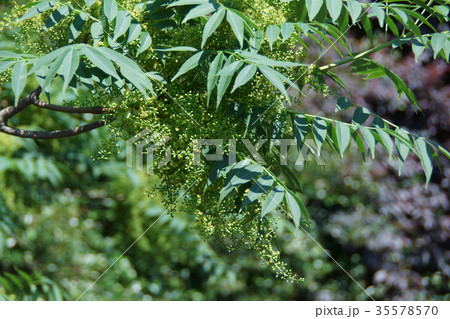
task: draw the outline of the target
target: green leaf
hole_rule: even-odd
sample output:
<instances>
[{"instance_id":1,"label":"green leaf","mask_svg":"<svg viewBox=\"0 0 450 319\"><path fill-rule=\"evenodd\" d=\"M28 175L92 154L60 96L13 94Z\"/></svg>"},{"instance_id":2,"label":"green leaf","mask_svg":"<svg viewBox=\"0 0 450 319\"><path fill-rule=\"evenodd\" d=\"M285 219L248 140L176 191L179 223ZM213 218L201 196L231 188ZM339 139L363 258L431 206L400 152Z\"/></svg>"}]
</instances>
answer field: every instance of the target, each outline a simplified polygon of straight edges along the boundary
<instances>
[{"instance_id":1,"label":"green leaf","mask_svg":"<svg viewBox=\"0 0 450 319\"><path fill-rule=\"evenodd\" d=\"M104 72L110 75L119 80L120 80L120 78L116 71L115 67L114 66L111 61L104 56L104 55L94 48L87 46L82 47L82 51L86 56L95 66L99 68Z\"/></svg>"},{"instance_id":2,"label":"green leaf","mask_svg":"<svg viewBox=\"0 0 450 319\"><path fill-rule=\"evenodd\" d=\"M399 32L397 27L395 23L389 15L388 14L385 18L386 23L391 31L395 37L399 37Z\"/></svg>"},{"instance_id":3,"label":"green leaf","mask_svg":"<svg viewBox=\"0 0 450 319\"><path fill-rule=\"evenodd\" d=\"M91 26L90 30L92 35L93 41L94 46L96 46L103 37L104 35L104 31L102 26L100 22L94 22Z\"/></svg>"},{"instance_id":4,"label":"green leaf","mask_svg":"<svg viewBox=\"0 0 450 319\"><path fill-rule=\"evenodd\" d=\"M207 51L201 51L195 54L187 60L185 62L180 68L176 75L172 78L171 82L172 82L177 78L182 75L198 66L207 56L210 53Z\"/></svg>"},{"instance_id":5,"label":"green leaf","mask_svg":"<svg viewBox=\"0 0 450 319\"><path fill-rule=\"evenodd\" d=\"M232 93L239 87L246 84L255 74L257 70L257 68L255 65L251 64L252 65L248 65L241 70L237 76L235 80L234 85L231 92Z\"/></svg>"},{"instance_id":6,"label":"green leaf","mask_svg":"<svg viewBox=\"0 0 450 319\"><path fill-rule=\"evenodd\" d=\"M241 207L240 209L241 211L249 204L253 203L270 189L274 182L274 179L269 175L264 175L258 179L251 187L247 194L247 196L243 202Z\"/></svg>"},{"instance_id":7,"label":"green leaf","mask_svg":"<svg viewBox=\"0 0 450 319\"><path fill-rule=\"evenodd\" d=\"M358 74L367 74L367 78L377 78L381 77L386 76L390 79L396 88L400 98L403 92L416 108L420 110L420 106L413 92L399 76L394 73L389 69L374 61L370 59L366 58L361 58L352 63L353 68L353 72L356 72Z\"/></svg>"},{"instance_id":8,"label":"green leaf","mask_svg":"<svg viewBox=\"0 0 450 319\"><path fill-rule=\"evenodd\" d=\"M205 188L209 186L222 177L227 175L230 171L236 164L236 163L230 165L229 162L229 158L228 156L224 156L223 160L217 161L212 165Z\"/></svg>"},{"instance_id":9,"label":"green leaf","mask_svg":"<svg viewBox=\"0 0 450 319\"><path fill-rule=\"evenodd\" d=\"M203 28L202 42L201 47L203 48L207 40L216 30L223 20L224 16L225 18L226 11L225 11L222 6L220 9L211 16L205 25L204 30Z\"/></svg>"},{"instance_id":10,"label":"green leaf","mask_svg":"<svg viewBox=\"0 0 450 319\"><path fill-rule=\"evenodd\" d=\"M362 11L362 6L360 2L356 0L348 0L347 3L348 10L352 19L352 23L355 24L357 23L360 15Z\"/></svg>"},{"instance_id":11,"label":"green leaf","mask_svg":"<svg viewBox=\"0 0 450 319\"><path fill-rule=\"evenodd\" d=\"M287 190L286 194L285 192L286 200L287 204L291 212L294 223L297 227L301 227L301 218L302 216L305 220L306 226L309 229L310 225L309 215L306 209L306 208L302 202L294 193L289 190Z\"/></svg>"},{"instance_id":12,"label":"green leaf","mask_svg":"<svg viewBox=\"0 0 450 319\"><path fill-rule=\"evenodd\" d=\"M414 53L416 64L418 61L418 59L425 49L426 47L422 42L420 38L414 38L412 42L412 49Z\"/></svg>"},{"instance_id":13,"label":"green leaf","mask_svg":"<svg viewBox=\"0 0 450 319\"><path fill-rule=\"evenodd\" d=\"M118 11L118 7L117 3L113 0L103 0L103 11L106 17L107 17L108 23L112 24L111 23L114 19L116 16Z\"/></svg>"},{"instance_id":14,"label":"green leaf","mask_svg":"<svg viewBox=\"0 0 450 319\"><path fill-rule=\"evenodd\" d=\"M439 12L442 16L447 17L447 21L448 20L449 12L450 12L450 8L448 6L442 5L438 5L440 6L435 6L434 9L438 11L436 12Z\"/></svg>"},{"instance_id":15,"label":"green leaf","mask_svg":"<svg viewBox=\"0 0 450 319\"><path fill-rule=\"evenodd\" d=\"M56 3L55 1L47 1L45 2L40 2L38 3L26 12L18 21L18 22L22 22L23 21L31 18L46 11L55 7Z\"/></svg>"},{"instance_id":16,"label":"green leaf","mask_svg":"<svg viewBox=\"0 0 450 319\"><path fill-rule=\"evenodd\" d=\"M379 22L380 27L384 27L384 25L386 17L386 12L381 7L378 3L373 3L372 2L371 7L377 18Z\"/></svg>"},{"instance_id":17,"label":"green leaf","mask_svg":"<svg viewBox=\"0 0 450 319\"><path fill-rule=\"evenodd\" d=\"M239 61L235 61L225 67L220 71L216 74L219 76L226 75L228 75L238 70L244 63L242 60L237 60Z\"/></svg>"},{"instance_id":18,"label":"green leaf","mask_svg":"<svg viewBox=\"0 0 450 319\"><path fill-rule=\"evenodd\" d=\"M295 27L293 23L287 22L286 22L282 24L281 28L281 32L283 37L283 41L284 41L289 38L294 30Z\"/></svg>"},{"instance_id":19,"label":"green leaf","mask_svg":"<svg viewBox=\"0 0 450 319\"><path fill-rule=\"evenodd\" d=\"M62 20L67 16L69 15L70 11L69 7L64 5L57 7L52 13L47 20L43 28L43 30L47 30L59 23Z\"/></svg>"},{"instance_id":20,"label":"green leaf","mask_svg":"<svg viewBox=\"0 0 450 319\"><path fill-rule=\"evenodd\" d=\"M343 5L342 0L326 0L327 8L330 15L334 23L338 19L341 13L342 7Z\"/></svg>"},{"instance_id":21,"label":"green leaf","mask_svg":"<svg viewBox=\"0 0 450 319\"><path fill-rule=\"evenodd\" d=\"M400 177L403 165L403 164L408 156L409 152L409 146L404 143L401 139L397 138L396 137L395 142L397 152L397 156L399 161L399 171L398 173ZM399 128L398 127L395 131L405 139L409 140L410 135L404 130Z\"/></svg>"},{"instance_id":22,"label":"green leaf","mask_svg":"<svg viewBox=\"0 0 450 319\"><path fill-rule=\"evenodd\" d=\"M140 66L134 61L126 56L107 47L100 47L96 49L96 50L102 54L107 58L112 61L116 63L119 67L124 68L130 69L138 75L139 72L142 77L144 74Z\"/></svg>"},{"instance_id":23,"label":"green leaf","mask_svg":"<svg viewBox=\"0 0 450 319\"><path fill-rule=\"evenodd\" d=\"M85 13L81 13L77 15L76 15L74 19L69 28L69 43L73 42L73 41L78 37L87 21L88 17Z\"/></svg>"},{"instance_id":24,"label":"green leaf","mask_svg":"<svg viewBox=\"0 0 450 319\"><path fill-rule=\"evenodd\" d=\"M187 46L174 46L176 47L164 48L156 48L153 50L160 52L170 52L174 51L191 52L195 52L199 51L195 48Z\"/></svg>"},{"instance_id":25,"label":"green leaf","mask_svg":"<svg viewBox=\"0 0 450 319\"><path fill-rule=\"evenodd\" d=\"M185 17L182 22L183 23L184 23L192 19L199 17L204 16L216 10L218 6L216 4L212 3L205 3L207 4L202 4L193 8L189 12Z\"/></svg>"},{"instance_id":26,"label":"green leaf","mask_svg":"<svg viewBox=\"0 0 450 319\"><path fill-rule=\"evenodd\" d=\"M25 87L27 78L27 66L25 62L24 61L20 61L15 64L12 73L11 85L15 98L15 100L14 105L18 106L17 105L21 95Z\"/></svg>"},{"instance_id":27,"label":"green leaf","mask_svg":"<svg viewBox=\"0 0 450 319\"><path fill-rule=\"evenodd\" d=\"M263 65L258 65L259 69L263 75L267 78L267 80L275 86L285 97L290 104L290 98L284 85L282 81L279 76L279 72L276 71L268 67Z\"/></svg>"},{"instance_id":28,"label":"green leaf","mask_svg":"<svg viewBox=\"0 0 450 319\"><path fill-rule=\"evenodd\" d=\"M308 12L309 19L312 21L316 16L319 12L323 4L323 0L306 0L306 5Z\"/></svg>"},{"instance_id":29,"label":"green leaf","mask_svg":"<svg viewBox=\"0 0 450 319\"><path fill-rule=\"evenodd\" d=\"M349 127L345 123L339 122L338 121L336 125L336 129L337 139L341 156L342 157L349 144L351 139L351 135Z\"/></svg>"},{"instance_id":30,"label":"green leaf","mask_svg":"<svg viewBox=\"0 0 450 319\"><path fill-rule=\"evenodd\" d=\"M231 26L232 30L236 37L239 43L241 48L243 47L244 33L244 23L242 18L238 15L232 11L228 11L227 14L227 20Z\"/></svg>"},{"instance_id":31,"label":"green leaf","mask_svg":"<svg viewBox=\"0 0 450 319\"><path fill-rule=\"evenodd\" d=\"M372 158L373 160L375 157L375 149L376 141L374 137L371 132L373 130L371 130L366 127L358 125L358 127L366 142L370 150Z\"/></svg>"},{"instance_id":32,"label":"green leaf","mask_svg":"<svg viewBox=\"0 0 450 319\"><path fill-rule=\"evenodd\" d=\"M63 61L70 49L69 48L65 48L64 52L60 55L51 63L50 67L46 73L45 75L45 79L42 85L41 85L43 90L47 90L46 89L52 80L53 81L61 66Z\"/></svg>"},{"instance_id":33,"label":"green leaf","mask_svg":"<svg viewBox=\"0 0 450 319\"><path fill-rule=\"evenodd\" d=\"M218 73L222 72L223 74L220 76L218 85L217 90L217 107L219 107L223 97L227 89L231 82L232 78L234 74L242 64L242 61L238 61L232 62L234 60L234 56L230 56L227 60L223 66L223 69Z\"/></svg>"},{"instance_id":34,"label":"green leaf","mask_svg":"<svg viewBox=\"0 0 450 319\"><path fill-rule=\"evenodd\" d=\"M303 22L306 17L307 13L306 2L306 0L299 0L295 2L295 14L297 19L296 20L300 22Z\"/></svg>"},{"instance_id":35,"label":"green leaf","mask_svg":"<svg viewBox=\"0 0 450 319\"><path fill-rule=\"evenodd\" d=\"M250 31L251 35L249 41L249 45L251 52L253 52L255 53L259 51L261 47L264 38L264 34L262 30L255 30L257 31L252 30Z\"/></svg>"},{"instance_id":36,"label":"green leaf","mask_svg":"<svg viewBox=\"0 0 450 319\"><path fill-rule=\"evenodd\" d=\"M327 134L327 122L324 120L320 118L316 117L313 122L312 128L313 132L314 140L316 144L318 154L320 155L321 148L326 138Z\"/></svg>"},{"instance_id":37,"label":"green leaf","mask_svg":"<svg viewBox=\"0 0 450 319\"><path fill-rule=\"evenodd\" d=\"M144 97L147 97L147 90L148 90L155 96L156 96L155 92L154 92L152 83L148 78L143 72L136 71L133 69L125 66L121 66L120 70L123 76L136 88L137 88Z\"/></svg>"},{"instance_id":38,"label":"green leaf","mask_svg":"<svg viewBox=\"0 0 450 319\"><path fill-rule=\"evenodd\" d=\"M280 185L276 185L271 191L266 198L262 206L261 214L261 218L265 217L268 214L275 210L281 203L284 197L284 190Z\"/></svg>"},{"instance_id":39,"label":"green leaf","mask_svg":"<svg viewBox=\"0 0 450 319\"><path fill-rule=\"evenodd\" d=\"M385 130L387 129L382 129L378 127L376 127L376 131L380 138L381 138L380 142L383 146L388 152L390 159L394 158L393 157L393 153L394 145L391 137Z\"/></svg>"},{"instance_id":40,"label":"green leaf","mask_svg":"<svg viewBox=\"0 0 450 319\"><path fill-rule=\"evenodd\" d=\"M304 64L294 62L284 61L276 61L269 58L265 56L252 52L238 50L237 53L243 57L247 60L258 65L261 64L274 67L282 67L286 68L302 66L307 66Z\"/></svg>"},{"instance_id":41,"label":"green leaf","mask_svg":"<svg viewBox=\"0 0 450 319\"><path fill-rule=\"evenodd\" d=\"M335 113L340 110L345 110L353 106L353 104L351 101L344 97L339 97L337 101L335 112Z\"/></svg>"},{"instance_id":42,"label":"green leaf","mask_svg":"<svg viewBox=\"0 0 450 319\"><path fill-rule=\"evenodd\" d=\"M78 67L79 63L79 57L77 51L74 49L70 49L62 62L60 69L58 72L63 78L63 92L64 92L69 84L75 73Z\"/></svg>"},{"instance_id":43,"label":"green leaf","mask_svg":"<svg viewBox=\"0 0 450 319\"><path fill-rule=\"evenodd\" d=\"M264 170L262 166L258 164L252 164L248 165L242 161L236 165L230 172L224 186L221 191L218 203L218 206L228 194L236 187L240 185L245 184L249 182L253 179L260 175Z\"/></svg>"},{"instance_id":44,"label":"green leaf","mask_svg":"<svg viewBox=\"0 0 450 319\"><path fill-rule=\"evenodd\" d=\"M361 21L362 25L371 44L373 45L373 30L372 25L368 16L365 12L364 12L361 17Z\"/></svg>"},{"instance_id":45,"label":"green leaf","mask_svg":"<svg viewBox=\"0 0 450 319\"><path fill-rule=\"evenodd\" d=\"M371 113L368 109L361 107L357 107L354 112L353 115L352 122L353 124L362 125L366 122L369 117Z\"/></svg>"},{"instance_id":46,"label":"green leaf","mask_svg":"<svg viewBox=\"0 0 450 319\"><path fill-rule=\"evenodd\" d=\"M4 72L5 71L15 64L18 61L0 61L0 73Z\"/></svg>"},{"instance_id":47,"label":"green leaf","mask_svg":"<svg viewBox=\"0 0 450 319\"><path fill-rule=\"evenodd\" d=\"M421 162L426 178L426 187L428 187L432 174L433 170L433 166L432 159L433 150L423 138L417 137L415 140L416 147L418 156Z\"/></svg>"},{"instance_id":48,"label":"green leaf","mask_svg":"<svg viewBox=\"0 0 450 319\"><path fill-rule=\"evenodd\" d=\"M350 131L351 131L351 135L356 144L360 150L362 154L364 161L365 159L365 146L363 141L361 137L355 129L351 128Z\"/></svg>"},{"instance_id":49,"label":"green leaf","mask_svg":"<svg viewBox=\"0 0 450 319\"><path fill-rule=\"evenodd\" d=\"M267 110L267 109L259 107L253 107L249 110L249 114L247 115L246 122L246 128L244 133L244 137L248 135L246 134L251 131L256 127L261 124L264 119L264 116Z\"/></svg>"},{"instance_id":50,"label":"green leaf","mask_svg":"<svg viewBox=\"0 0 450 319\"><path fill-rule=\"evenodd\" d=\"M29 74L32 74L41 69L44 67L48 67L50 63L62 55L65 55L66 51L67 51L68 47L61 47L45 55L40 57L37 59L33 61L33 67L30 69Z\"/></svg>"},{"instance_id":51,"label":"green leaf","mask_svg":"<svg viewBox=\"0 0 450 319\"><path fill-rule=\"evenodd\" d=\"M127 12L123 10L120 10L117 14L115 21L114 32L114 34L113 39L116 40L122 35L126 33L131 24L131 15Z\"/></svg>"},{"instance_id":52,"label":"green leaf","mask_svg":"<svg viewBox=\"0 0 450 319\"><path fill-rule=\"evenodd\" d=\"M435 144L435 145L441 153L447 157L449 160L450 158L450 152L448 151L443 147L441 145Z\"/></svg>"},{"instance_id":53,"label":"green leaf","mask_svg":"<svg viewBox=\"0 0 450 319\"><path fill-rule=\"evenodd\" d=\"M210 66L207 77L207 105L209 105L211 95L213 90L217 83L218 78L217 74L219 67L221 67L223 63L224 56L222 52L219 52L213 60Z\"/></svg>"},{"instance_id":54,"label":"green leaf","mask_svg":"<svg viewBox=\"0 0 450 319\"><path fill-rule=\"evenodd\" d=\"M142 29L141 24L136 21L132 21L128 30L128 32L126 42L128 44L137 39L141 33Z\"/></svg>"},{"instance_id":55,"label":"green leaf","mask_svg":"<svg viewBox=\"0 0 450 319\"><path fill-rule=\"evenodd\" d=\"M167 6L169 8L177 6L181 6L194 5L204 4L210 2L210 0L177 0L179 1L175 1Z\"/></svg>"},{"instance_id":56,"label":"green leaf","mask_svg":"<svg viewBox=\"0 0 450 319\"><path fill-rule=\"evenodd\" d=\"M272 50L272 46L273 44L277 39L280 33L280 28L276 25L269 25L266 30L266 34L269 44L271 50Z\"/></svg>"},{"instance_id":57,"label":"green leaf","mask_svg":"<svg viewBox=\"0 0 450 319\"><path fill-rule=\"evenodd\" d=\"M441 50L443 48L446 41L446 37L444 34L438 33L434 33L432 36L431 41L431 45L433 49L433 56L435 60L437 56Z\"/></svg>"},{"instance_id":58,"label":"green leaf","mask_svg":"<svg viewBox=\"0 0 450 319\"><path fill-rule=\"evenodd\" d=\"M300 150L303 146L303 145L305 138L309 131L309 126L308 121L305 115L303 114L297 114L294 119L294 125L293 129L297 144L297 149Z\"/></svg>"},{"instance_id":59,"label":"green leaf","mask_svg":"<svg viewBox=\"0 0 450 319\"><path fill-rule=\"evenodd\" d=\"M145 32L141 32L140 39L140 45L136 55L138 56L149 48L152 42L152 39L148 32L144 31Z\"/></svg>"},{"instance_id":60,"label":"green leaf","mask_svg":"<svg viewBox=\"0 0 450 319\"><path fill-rule=\"evenodd\" d=\"M88 7L90 7L95 3L98 1L96 0L84 0L84 1Z\"/></svg>"},{"instance_id":61,"label":"green leaf","mask_svg":"<svg viewBox=\"0 0 450 319\"><path fill-rule=\"evenodd\" d=\"M145 74L152 79L153 79L167 85L168 83L164 77L161 73L154 71L150 71L152 72L146 72Z\"/></svg>"}]
</instances>

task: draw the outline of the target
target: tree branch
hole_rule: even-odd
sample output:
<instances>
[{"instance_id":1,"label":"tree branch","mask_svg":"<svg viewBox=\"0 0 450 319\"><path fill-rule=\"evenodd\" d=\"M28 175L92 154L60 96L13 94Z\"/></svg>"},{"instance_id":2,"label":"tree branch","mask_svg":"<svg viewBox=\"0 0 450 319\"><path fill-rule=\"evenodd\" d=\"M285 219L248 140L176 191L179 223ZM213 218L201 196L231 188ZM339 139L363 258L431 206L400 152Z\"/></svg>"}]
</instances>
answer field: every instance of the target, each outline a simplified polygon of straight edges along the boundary
<instances>
[{"instance_id":1,"label":"tree branch","mask_svg":"<svg viewBox=\"0 0 450 319\"><path fill-rule=\"evenodd\" d=\"M10 118L26 109L29 105L35 105L41 108L59 112L83 114L101 114L112 113L111 109L95 106L97 107L72 107L56 105L41 101L39 97L41 93L41 87L39 86L32 92L19 101L17 106L10 106L0 111L0 132L11 135L24 138L41 139L49 139L70 137L85 133L105 125L106 123L100 120L86 125L65 130L45 131L32 131L15 128L8 125L7 123ZM111 122L115 120L115 117L110 117Z\"/></svg>"},{"instance_id":2,"label":"tree branch","mask_svg":"<svg viewBox=\"0 0 450 319\"><path fill-rule=\"evenodd\" d=\"M54 111L70 113L85 114L100 114L111 113L114 112L110 109L102 107L97 106L93 107L81 107L73 106L75 107L67 106L63 106L52 104L45 102L42 101L38 99L39 100L33 101L34 105L39 107L42 108Z\"/></svg>"},{"instance_id":3,"label":"tree branch","mask_svg":"<svg viewBox=\"0 0 450 319\"><path fill-rule=\"evenodd\" d=\"M83 126L73 128L64 130L46 131L32 131L14 128L6 125L4 123L0 123L0 132L19 137L23 138L42 139L50 139L70 137L85 133L105 125L105 121L96 121Z\"/></svg>"}]
</instances>

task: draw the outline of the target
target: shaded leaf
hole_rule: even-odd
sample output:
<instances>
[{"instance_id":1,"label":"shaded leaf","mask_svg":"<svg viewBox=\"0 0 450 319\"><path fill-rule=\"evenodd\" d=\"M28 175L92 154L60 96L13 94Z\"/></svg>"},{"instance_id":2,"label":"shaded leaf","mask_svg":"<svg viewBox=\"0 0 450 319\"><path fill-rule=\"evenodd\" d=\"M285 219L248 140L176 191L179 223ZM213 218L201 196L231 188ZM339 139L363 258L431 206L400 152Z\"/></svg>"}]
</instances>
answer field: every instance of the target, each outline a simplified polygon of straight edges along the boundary
<instances>
[{"instance_id":1,"label":"shaded leaf","mask_svg":"<svg viewBox=\"0 0 450 319\"><path fill-rule=\"evenodd\" d=\"M270 189L274 182L274 179L269 175L264 175L261 177L252 185L247 194L247 196L243 202L241 207L240 209L242 210L249 204L253 203Z\"/></svg>"},{"instance_id":2,"label":"shaded leaf","mask_svg":"<svg viewBox=\"0 0 450 319\"><path fill-rule=\"evenodd\" d=\"M318 154L320 155L321 148L326 138L327 134L327 122L324 120L320 118L316 117L313 122L312 128L313 132L314 140L316 144Z\"/></svg>"},{"instance_id":3,"label":"shaded leaf","mask_svg":"<svg viewBox=\"0 0 450 319\"><path fill-rule=\"evenodd\" d=\"M49 17L45 24L43 28L44 30L48 30L49 29L57 24L67 16L69 15L70 11L69 7L64 5L63 5L56 8Z\"/></svg>"},{"instance_id":4,"label":"shaded leaf","mask_svg":"<svg viewBox=\"0 0 450 319\"><path fill-rule=\"evenodd\" d=\"M262 206L261 214L261 218L265 217L268 214L272 212L280 205L283 200L284 196L284 190L281 186L277 185L271 190L271 191L266 198Z\"/></svg>"},{"instance_id":5,"label":"shaded leaf","mask_svg":"<svg viewBox=\"0 0 450 319\"><path fill-rule=\"evenodd\" d=\"M293 127L296 140L297 144L297 148L299 151L302 147L306 136L308 134L309 128L308 120L304 114L297 114L294 119L294 127Z\"/></svg>"},{"instance_id":6,"label":"shaded leaf","mask_svg":"<svg viewBox=\"0 0 450 319\"><path fill-rule=\"evenodd\" d=\"M73 41L78 37L87 21L88 17L85 13L81 13L77 15L76 15L74 19L69 28L69 43L73 42Z\"/></svg>"},{"instance_id":7,"label":"shaded leaf","mask_svg":"<svg viewBox=\"0 0 450 319\"><path fill-rule=\"evenodd\" d=\"M38 3L27 11L18 21L19 22L29 19L50 9L55 7L56 3L55 1L45 1L47 2L42 2Z\"/></svg>"}]
</instances>

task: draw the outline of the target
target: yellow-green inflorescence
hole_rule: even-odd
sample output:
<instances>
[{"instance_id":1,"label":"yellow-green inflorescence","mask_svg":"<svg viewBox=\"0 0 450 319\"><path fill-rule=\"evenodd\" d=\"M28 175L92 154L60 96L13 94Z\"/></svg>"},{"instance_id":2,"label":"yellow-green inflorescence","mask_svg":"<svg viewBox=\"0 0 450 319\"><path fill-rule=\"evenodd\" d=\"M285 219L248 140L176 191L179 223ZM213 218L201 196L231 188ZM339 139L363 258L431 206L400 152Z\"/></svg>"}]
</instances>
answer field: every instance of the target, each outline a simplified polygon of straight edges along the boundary
<instances>
[{"instance_id":1,"label":"yellow-green inflorescence","mask_svg":"<svg viewBox=\"0 0 450 319\"><path fill-rule=\"evenodd\" d=\"M194 165L193 150L194 139L223 139L226 152L229 139L244 139L245 125L240 119L227 116L225 110L230 101L239 103L247 110L260 106L271 106L267 112L267 118L284 114L286 102L282 95L262 76L256 75L252 80L232 94L228 91L218 108L214 93L208 106L206 87L207 70L198 67L169 84L154 83L155 95L144 96L136 91L112 89L106 90L97 86L89 98L76 101L83 104L108 106L113 109L116 120L107 126L111 133L111 139L105 142L101 158L117 150L117 139L126 140L142 130L147 129L153 134L171 137L165 146L171 148L172 160L160 169L154 169L160 180L157 190L164 196L164 203L171 214L178 212L192 214L195 219L194 227L204 239L220 239L230 251L242 247L254 250L280 276L288 280L299 280L280 258L280 252L273 248L275 236L276 220L269 217L260 219L261 202L249 205L241 213L238 200L229 196L218 206L219 194L223 181L219 181L205 189L211 163L203 160L200 165ZM152 47L137 57L137 62L146 72L157 71L169 80L175 75L180 67L193 52L168 52L164 62L158 57L153 47L191 46L200 49L203 27L200 23L187 23L178 28L162 30L152 27L139 11L134 9L139 0L118 1L119 5L130 12L150 34L153 40ZM0 26L0 30L17 28L18 32L14 36L22 52L29 52L40 56L68 43L68 26L73 19L74 13L49 31L41 31L50 13L46 13L20 23L15 22L25 11L13 10L12 14L4 16ZM268 25L289 21L291 12L288 3L272 0L240 0L219 2L240 10L265 30ZM300 46L292 37L284 41L276 41L271 51L267 41L263 41L260 54L276 60L302 62L305 58L307 48ZM207 42L204 49L214 52L232 47L236 40L228 24L224 22ZM299 68L287 75L300 86L311 85L310 70ZM87 11L94 17L98 17L102 6L99 1L88 9L81 0L71 0L73 6ZM93 44L89 34L90 19L83 32L74 42ZM278 157L266 151L264 159L269 166L277 161ZM162 148L155 151L156 164L164 157L166 151ZM131 52L135 51L139 44L139 38L126 46ZM245 136L255 145L259 138L253 132ZM245 154L246 148L238 142L237 151ZM172 205L184 191L184 195L177 205Z\"/></svg>"}]
</instances>

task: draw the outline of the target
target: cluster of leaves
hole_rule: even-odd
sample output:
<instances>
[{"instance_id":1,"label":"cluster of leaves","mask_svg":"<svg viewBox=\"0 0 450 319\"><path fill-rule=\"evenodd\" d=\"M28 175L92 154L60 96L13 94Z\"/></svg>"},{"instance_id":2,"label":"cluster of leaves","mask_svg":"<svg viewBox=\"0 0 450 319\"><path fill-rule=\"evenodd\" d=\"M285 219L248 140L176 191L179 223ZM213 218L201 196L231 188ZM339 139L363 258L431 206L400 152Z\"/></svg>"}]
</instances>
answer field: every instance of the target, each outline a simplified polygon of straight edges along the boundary
<instances>
[{"instance_id":1,"label":"cluster of leaves","mask_svg":"<svg viewBox=\"0 0 450 319\"><path fill-rule=\"evenodd\" d=\"M21 8L26 10L19 23L47 15L45 25L46 30L58 24L70 23L68 42L42 56L0 51L0 71L12 70L11 86L17 103L30 76L34 74L38 83L46 90L61 76L64 88L70 87L79 93L81 85L89 88L95 96L112 89L122 95L132 109L136 106L135 95L143 96L136 101L145 105L140 115L132 116L131 109L126 118L135 129L153 125L155 131L161 127L177 133L187 122L173 120L173 101L166 101L166 94L192 118L189 112L199 115L198 121L210 121L206 112L225 113L223 104L243 103L249 121L231 127L229 134L239 138L248 134L254 139L264 133L268 139L295 137L299 150L308 136L313 136L318 155L323 145L327 145L341 158L353 139L365 157L369 152L374 158L376 144L381 144L391 157L399 161L399 171L409 153L417 154L422 164L428 185L433 169L432 161L439 151L449 157L448 151L429 140L413 135L350 101L351 92L339 76L329 70L335 67L351 63L353 73L371 78L386 77L391 80L400 95L405 94L418 111L420 107L412 92L400 77L368 56L384 48L412 44L417 58L428 46L434 50L434 58L442 57L448 60L450 44L448 31L440 32L428 20L435 18L442 24L448 21L448 6L441 0L425 4L420 1L361 3L357 1L273 1L255 4L256 8L247 8L248 2L204 0L149 1L136 4L132 10L123 9L120 1L108 0L101 3L87 0L81 5L75 1L38 1ZM308 226L309 217L299 195L301 188L296 186L296 177L279 178L278 170L288 170L280 165L270 170L250 161L244 160L234 165L222 167L219 174L212 168L211 174L217 178L226 177L219 199L219 203L233 192L242 202L237 210L261 210L262 217L283 205L296 223ZM352 123L321 116L293 112L291 87L301 94L305 84L324 88L326 76L336 82L349 96L339 96L337 109L346 109L355 106ZM325 48L329 44L343 59L325 66L307 65L288 57L280 47L294 49L297 43L306 49L305 36ZM189 163L180 168L173 166L159 172L171 201L175 192L172 188L198 179L195 172L185 176ZM364 30L372 46L364 52L354 52L348 43L345 33L353 24ZM251 13L267 6L282 14L282 23L277 19L254 20ZM393 34L394 40L380 44L374 44L373 33L375 18L384 30ZM194 43L184 35L195 29L195 46L183 44ZM175 100L188 96L188 111ZM215 109L210 109L210 100L215 89L217 97ZM261 208L249 204L261 199L267 193ZM264 157L274 159L274 152L271 147ZM213 133L219 135L226 125L222 124ZM175 147L185 152L187 144L180 144ZM179 41L175 44L166 39L172 36ZM154 42L161 39L162 47L156 46ZM212 207L207 205L203 209L211 213ZM423 32L422 26L427 26L431 32ZM155 90L151 81L156 81L159 87ZM273 132L267 129L268 124L277 130ZM178 156L188 163L184 153ZM87 39L79 43L82 33ZM250 96L246 96L246 90L251 90ZM372 116L371 125L365 125ZM208 133L195 133L207 137ZM170 85L165 79L171 78Z\"/></svg>"}]
</instances>

